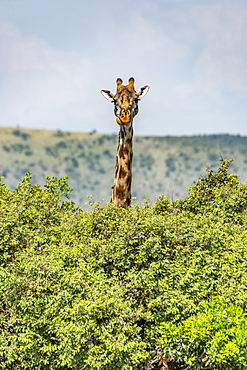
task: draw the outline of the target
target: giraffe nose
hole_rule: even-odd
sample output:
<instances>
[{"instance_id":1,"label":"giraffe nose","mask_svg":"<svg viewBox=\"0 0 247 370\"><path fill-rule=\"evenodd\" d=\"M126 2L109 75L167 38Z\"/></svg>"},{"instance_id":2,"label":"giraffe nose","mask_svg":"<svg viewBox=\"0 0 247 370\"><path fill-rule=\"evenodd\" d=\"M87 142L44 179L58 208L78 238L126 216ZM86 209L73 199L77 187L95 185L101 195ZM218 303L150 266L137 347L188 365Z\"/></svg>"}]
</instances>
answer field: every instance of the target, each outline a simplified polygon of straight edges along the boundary
<instances>
[{"instance_id":1,"label":"giraffe nose","mask_svg":"<svg viewBox=\"0 0 247 370\"><path fill-rule=\"evenodd\" d=\"M122 117L130 116L130 112L131 114L130 109L122 109L122 115L121 113Z\"/></svg>"}]
</instances>

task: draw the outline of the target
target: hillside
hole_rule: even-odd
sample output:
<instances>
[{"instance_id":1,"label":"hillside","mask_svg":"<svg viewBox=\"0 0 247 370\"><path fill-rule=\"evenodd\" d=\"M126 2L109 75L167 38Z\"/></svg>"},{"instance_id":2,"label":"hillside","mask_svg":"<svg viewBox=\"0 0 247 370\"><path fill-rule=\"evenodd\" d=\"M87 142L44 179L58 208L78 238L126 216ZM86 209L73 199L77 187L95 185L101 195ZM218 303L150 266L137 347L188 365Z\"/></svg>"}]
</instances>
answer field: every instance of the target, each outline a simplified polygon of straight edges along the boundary
<instances>
[{"instance_id":1,"label":"hillside","mask_svg":"<svg viewBox=\"0 0 247 370\"><path fill-rule=\"evenodd\" d=\"M59 177L70 176L69 184L74 190L71 198L79 205L84 207L88 199L88 195L92 195L94 202L103 199L105 204L110 197L115 165L115 158L118 140L117 135L105 135L94 133L77 133L56 131L4 128L0 128L0 165L1 173L5 178L5 183L10 189L14 189L18 183L29 170L33 175L33 183L44 184L46 175ZM188 187L201 175L205 173L205 163L215 169L219 163L220 153L223 158L234 159L230 170L239 176L242 182L247 181L247 137L224 135L212 135L210 136L176 137L134 137L134 144L133 181L132 196L136 198L137 203L141 202L144 195L148 195L152 201L156 199L156 195L164 194L170 199L182 198L186 196Z\"/></svg>"}]
</instances>

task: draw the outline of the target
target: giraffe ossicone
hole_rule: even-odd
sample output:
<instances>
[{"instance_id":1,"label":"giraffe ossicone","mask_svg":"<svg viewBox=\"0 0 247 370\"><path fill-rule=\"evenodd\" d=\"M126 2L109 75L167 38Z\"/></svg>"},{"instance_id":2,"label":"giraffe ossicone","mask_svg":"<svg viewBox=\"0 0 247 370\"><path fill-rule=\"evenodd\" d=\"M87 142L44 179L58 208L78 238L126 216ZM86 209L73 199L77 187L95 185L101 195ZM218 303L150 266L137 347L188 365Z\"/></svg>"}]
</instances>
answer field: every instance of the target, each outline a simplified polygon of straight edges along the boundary
<instances>
[{"instance_id":1,"label":"giraffe ossicone","mask_svg":"<svg viewBox=\"0 0 247 370\"><path fill-rule=\"evenodd\" d=\"M138 103L147 93L150 87L149 85L142 86L137 93L135 90L134 85L135 80L132 76L128 81L128 85L123 85L123 80L119 77L116 81L116 94L109 90L102 90L100 91L104 97L114 103L114 113L116 117L116 122L120 125L118 148L116 158L116 165L114 181L110 202L112 202L117 206L126 208L130 205L131 201L132 166L133 151L132 147L133 131L133 120L138 112Z\"/></svg>"}]
</instances>

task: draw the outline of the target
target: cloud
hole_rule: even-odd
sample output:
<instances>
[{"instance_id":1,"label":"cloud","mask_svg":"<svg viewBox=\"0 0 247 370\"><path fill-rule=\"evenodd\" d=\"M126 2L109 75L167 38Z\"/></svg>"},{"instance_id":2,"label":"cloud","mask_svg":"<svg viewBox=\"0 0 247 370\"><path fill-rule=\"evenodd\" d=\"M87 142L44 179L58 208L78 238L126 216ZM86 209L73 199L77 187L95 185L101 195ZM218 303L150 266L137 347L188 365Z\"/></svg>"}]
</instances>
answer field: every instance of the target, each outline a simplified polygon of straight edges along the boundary
<instances>
[{"instance_id":1,"label":"cloud","mask_svg":"<svg viewBox=\"0 0 247 370\"><path fill-rule=\"evenodd\" d=\"M247 16L247 8L242 2L232 3L228 2L226 7L226 3L217 4L211 7L210 12L208 10L201 13L209 22L204 26L206 32L205 45L201 55L196 62L195 69L195 77L197 86L202 86L202 90L208 93L212 92L219 94L225 92L229 92L241 95L247 93L247 26L246 22Z\"/></svg>"},{"instance_id":2,"label":"cloud","mask_svg":"<svg viewBox=\"0 0 247 370\"><path fill-rule=\"evenodd\" d=\"M72 6L70 10L71 17L67 17L68 8L63 6L66 0L61 0L58 23L56 8L53 3L48 22L48 29L41 20L36 28L31 20L33 11L42 13L42 19L46 20L48 8L36 8L35 3L27 19L25 6L21 18L12 17L12 23L0 24L0 54L1 111L2 124L19 124L30 127L46 127L86 131L90 131L94 128L101 132L117 132L118 128L114 120L112 106L105 101L99 93L100 88L115 90L115 78L120 77L125 81L131 76L135 77L137 90L143 84L151 84L151 89L147 97L141 104L140 111L135 121L135 133L140 134L177 134L221 131L225 126L222 122L228 122L227 131L232 132L247 132L245 127L246 111L244 101L247 96L247 8L245 0L172 1L130 0L123 2L96 0L80 7ZM19 6L27 5L29 1L20 0ZM152 112L152 125L150 125L150 116Z\"/></svg>"},{"instance_id":3,"label":"cloud","mask_svg":"<svg viewBox=\"0 0 247 370\"><path fill-rule=\"evenodd\" d=\"M191 82L195 88L209 95L217 96L227 91L236 94L247 94L247 25L246 21L247 15L247 9L246 4L242 1L237 1L233 3L229 1L219 1L208 4L202 2L200 5L187 6L176 10L177 23L174 18L173 27L177 25L174 34L174 40L187 45L188 59L193 57L193 63L191 63L192 73L192 77Z\"/></svg>"},{"instance_id":4,"label":"cloud","mask_svg":"<svg viewBox=\"0 0 247 370\"><path fill-rule=\"evenodd\" d=\"M0 31L1 36L0 49L1 58L0 67L1 70L0 79L2 86L2 99L4 102L5 110L2 114L6 121L18 122L22 119L26 123L32 119L41 124L51 119L51 111L56 111L56 121L63 120L63 114L66 108L77 103L81 102L86 99L86 89L89 84L92 67L90 59L84 57L77 53L66 53L53 48L45 41L36 36L26 36L22 35L18 28L11 24L0 24ZM34 118L34 112L38 115Z\"/></svg>"},{"instance_id":5,"label":"cloud","mask_svg":"<svg viewBox=\"0 0 247 370\"><path fill-rule=\"evenodd\" d=\"M124 36L126 39L126 44L134 49L138 50L142 50L144 52L152 53L156 52L159 47L160 41L161 32L160 25L153 22L138 11L134 11L131 15L130 23L124 32ZM164 35L162 35L162 43L164 46L169 43L169 39Z\"/></svg>"},{"instance_id":6,"label":"cloud","mask_svg":"<svg viewBox=\"0 0 247 370\"><path fill-rule=\"evenodd\" d=\"M196 90L211 96L218 96L227 91L236 94L245 94L247 90L247 10L246 3L240 0L235 2L225 1L189 1L184 4L183 0L172 6L160 2L138 1L133 3L132 11L125 20L125 27L120 27L122 40L117 38L118 43L114 48L121 54L122 52L137 63L139 58L143 59L144 65L152 64L157 73L163 72L163 76L158 77L161 82L166 72L183 85L187 83L191 83L191 88L186 90L191 91ZM119 5L119 13L123 12L122 5ZM123 47L118 50L118 45ZM163 65L163 71L159 70ZM117 30L113 30L115 35Z\"/></svg>"}]
</instances>

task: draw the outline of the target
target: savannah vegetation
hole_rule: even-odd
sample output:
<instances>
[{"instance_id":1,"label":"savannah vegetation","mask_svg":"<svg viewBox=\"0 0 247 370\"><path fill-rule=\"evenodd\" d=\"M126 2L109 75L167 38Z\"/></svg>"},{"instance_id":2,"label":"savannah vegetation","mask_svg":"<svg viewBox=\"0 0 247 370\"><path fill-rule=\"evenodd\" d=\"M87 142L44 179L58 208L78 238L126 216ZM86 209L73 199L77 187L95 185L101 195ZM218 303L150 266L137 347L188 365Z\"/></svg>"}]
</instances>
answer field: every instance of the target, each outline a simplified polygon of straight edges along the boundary
<instances>
[{"instance_id":1,"label":"savannah vegetation","mask_svg":"<svg viewBox=\"0 0 247 370\"><path fill-rule=\"evenodd\" d=\"M0 128L0 174L5 177L5 183L12 191L27 172L32 172L32 183L43 184L47 175L60 178L69 176L69 184L74 190L70 197L76 204L86 210L85 204L88 200L88 195L92 195L95 202L104 199L103 205L110 199L115 169L115 159L117 147L117 133L110 135L97 134L93 131L89 133L77 133L57 131L33 130L14 128ZM220 158L234 158L231 168L232 172L237 174L242 182L247 181L247 137L223 135L180 137L142 137L134 135L133 181L132 188L132 196L136 199L134 204L141 204L144 195L148 195L151 201L155 201L157 194L163 194L172 200L183 198L187 195L187 188L205 172L205 164L216 170Z\"/></svg>"},{"instance_id":2,"label":"savannah vegetation","mask_svg":"<svg viewBox=\"0 0 247 370\"><path fill-rule=\"evenodd\" d=\"M242 183L230 170L230 161L221 160L216 170L207 167L206 172L195 181L184 198L172 201L163 195L158 196L152 205L147 197L142 204L136 205L127 210L90 201L93 212L83 210L70 200L71 189L67 178L47 177L44 187L32 182L31 174L27 173L14 190L10 190L2 179L0 190L0 360L0 369L33 370L113 370L156 369L187 370L191 369L242 370L247 368L247 318L247 185ZM158 348L161 355L158 362L155 354ZM21 139L26 146L29 139Z\"/></svg>"}]
</instances>

